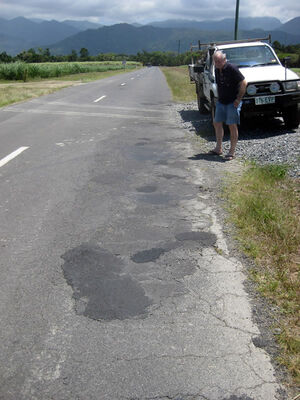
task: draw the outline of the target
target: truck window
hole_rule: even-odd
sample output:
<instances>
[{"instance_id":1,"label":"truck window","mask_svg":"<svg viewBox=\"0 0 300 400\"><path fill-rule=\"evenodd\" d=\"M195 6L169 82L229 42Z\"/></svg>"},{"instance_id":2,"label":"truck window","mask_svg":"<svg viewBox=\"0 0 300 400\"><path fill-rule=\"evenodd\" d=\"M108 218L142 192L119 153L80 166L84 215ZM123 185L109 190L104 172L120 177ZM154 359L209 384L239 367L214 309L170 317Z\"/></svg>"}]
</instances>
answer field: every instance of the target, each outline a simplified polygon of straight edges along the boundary
<instances>
[{"instance_id":1,"label":"truck window","mask_svg":"<svg viewBox=\"0 0 300 400\"><path fill-rule=\"evenodd\" d=\"M224 49L228 61L233 64L237 65L239 67L253 67L263 65L278 65L279 63L277 60L275 55L271 49L267 46L249 46L245 47L241 47L237 48L237 47L232 48Z\"/></svg>"}]
</instances>

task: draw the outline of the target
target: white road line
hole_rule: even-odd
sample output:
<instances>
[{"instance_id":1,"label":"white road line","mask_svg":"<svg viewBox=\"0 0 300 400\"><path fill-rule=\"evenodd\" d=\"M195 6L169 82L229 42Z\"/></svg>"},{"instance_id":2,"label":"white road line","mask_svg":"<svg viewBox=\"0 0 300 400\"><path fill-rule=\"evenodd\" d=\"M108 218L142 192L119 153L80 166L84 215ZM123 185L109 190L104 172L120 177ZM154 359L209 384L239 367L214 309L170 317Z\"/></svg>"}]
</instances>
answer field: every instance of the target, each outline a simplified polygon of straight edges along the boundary
<instances>
[{"instance_id":1,"label":"white road line","mask_svg":"<svg viewBox=\"0 0 300 400\"><path fill-rule=\"evenodd\" d=\"M105 98L106 98L106 95L104 95L99 98L93 101L95 102L95 103L100 101Z\"/></svg>"},{"instance_id":2,"label":"white road line","mask_svg":"<svg viewBox=\"0 0 300 400\"><path fill-rule=\"evenodd\" d=\"M122 83L121 86L127 85L126 84L126 83Z\"/></svg>"},{"instance_id":3,"label":"white road line","mask_svg":"<svg viewBox=\"0 0 300 400\"><path fill-rule=\"evenodd\" d=\"M24 151L28 149L30 147L20 147L20 148L16 150L7 156L0 160L0 167L2 167L3 166L16 157Z\"/></svg>"}]
</instances>

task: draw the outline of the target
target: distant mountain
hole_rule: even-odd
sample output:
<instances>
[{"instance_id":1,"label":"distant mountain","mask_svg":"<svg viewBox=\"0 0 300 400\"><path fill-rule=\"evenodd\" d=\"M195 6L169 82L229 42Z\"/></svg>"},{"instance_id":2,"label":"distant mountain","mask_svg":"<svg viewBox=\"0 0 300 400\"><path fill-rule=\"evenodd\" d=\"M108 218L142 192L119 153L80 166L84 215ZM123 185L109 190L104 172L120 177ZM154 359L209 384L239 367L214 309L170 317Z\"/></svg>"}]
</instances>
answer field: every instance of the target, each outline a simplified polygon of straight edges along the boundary
<instances>
[{"instance_id":1,"label":"distant mountain","mask_svg":"<svg viewBox=\"0 0 300 400\"><path fill-rule=\"evenodd\" d=\"M43 19L37 18L30 18L29 20L33 22L40 23L44 21Z\"/></svg>"},{"instance_id":2,"label":"distant mountain","mask_svg":"<svg viewBox=\"0 0 300 400\"><path fill-rule=\"evenodd\" d=\"M2 18L0 20L0 33L6 37L10 38L9 41L0 41L0 50L13 55L23 50L27 50L31 47L39 47L44 46L50 43L54 43L79 32L80 30L67 24L55 21L56 20L50 21L34 22L28 19L22 17L18 17L11 20L7 20ZM11 38L15 38L15 43L11 41Z\"/></svg>"},{"instance_id":3,"label":"distant mountain","mask_svg":"<svg viewBox=\"0 0 300 400\"><path fill-rule=\"evenodd\" d=\"M277 41L284 45L293 44L300 44L300 32L296 35L287 33L283 31L273 30L275 31L254 30L250 30L252 31L243 31L239 32L239 37L237 37L241 39L246 38L264 38L268 37L269 33L271 36L271 40L272 42Z\"/></svg>"},{"instance_id":4,"label":"distant mountain","mask_svg":"<svg viewBox=\"0 0 300 400\"><path fill-rule=\"evenodd\" d=\"M117 25L103 27L96 30L87 30L65 39L49 47L51 52L55 54L69 54L73 49L78 51L83 47L87 48L91 55L110 52L130 54L134 54L139 51L145 50L149 51L164 50L169 46L169 50L176 50L178 45L176 42L177 37L183 37L179 30L157 28L150 26L135 27L128 24L115 24ZM173 46L166 44L174 34L175 37ZM176 31L178 34L176 37Z\"/></svg>"},{"instance_id":5,"label":"distant mountain","mask_svg":"<svg viewBox=\"0 0 300 400\"><path fill-rule=\"evenodd\" d=\"M5 52L10 55L14 55L19 53L21 48L28 49L31 47L31 42L24 41L23 39L9 36L2 33L0 33L0 53Z\"/></svg>"},{"instance_id":6,"label":"distant mountain","mask_svg":"<svg viewBox=\"0 0 300 400\"><path fill-rule=\"evenodd\" d=\"M28 39L30 40L37 35L38 31L38 24L32 21L22 17L18 17L11 20L7 20L3 19L0 20L0 33L10 36L20 38Z\"/></svg>"},{"instance_id":7,"label":"distant mountain","mask_svg":"<svg viewBox=\"0 0 300 400\"><path fill-rule=\"evenodd\" d=\"M140 51L179 51L183 52L189 50L191 43L196 44L199 39L203 43L207 42L233 39L234 19L224 19L220 21L198 21L176 20L163 21L142 26L138 25L120 24L99 27L95 24L85 21L77 21L67 20L62 22L54 21L47 21L37 22L21 17L10 20L0 18L0 52L6 51L9 55L15 55L22 51L31 48L48 47L53 54L70 54L73 49L79 52L82 47L87 48L91 55L109 52L131 54L135 54ZM271 32L272 42L276 40L285 45L300 43L299 23L300 17L294 19L282 25L276 18L262 17L260 18L241 18L239 22L239 38L266 37ZM159 27L154 25L163 25L169 27ZM255 25L260 28L254 29ZM90 28L85 30L86 26Z\"/></svg>"},{"instance_id":8,"label":"distant mountain","mask_svg":"<svg viewBox=\"0 0 300 400\"><path fill-rule=\"evenodd\" d=\"M81 31L83 31L89 29L97 29L103 26L104 25L94 23L87 21L82 21L68 20L64 20L63 23L73 27Z\"/></svg>"},{"instance_id":9,"label":"distant mountain","mask_svg":"<svg viewBox=\"0 0 300 400\"><path fill-rule=\"evenodd\" d=\"M52 43L58 40L62 40L63 38L71 36L75 34L80 30L76 28L60 22L53 20L51 21L43 21L42 23L38 24L40 29L41 38L42 38L44 44ZM35 38L35 40L39 42L40 44L40 39Z\"/></svg>"},{"instance_id":10,"label":"distant mountain","mask_svg":"<svg viewBox=\"0 0 300 400\"><path fill-rule=\"evenodd\" d=\"M213 20L200 21L179 19L175 20L169 20L156 22L152 22L147 25L163 28L182 28L202 30L215 31L233 31L235 24L235 19L231 18L227 18L219 21ZM245 18L239 17L239 30L251 30L255 29L274 30L278 28L282 25L279 19L271 17L251 17Z\"/></svg>"},{"instance_id":11,"label":"distant mountain","mask_svg":"<svg viewBox=\"0 0 300 400\"><path fill-rule=\"evenodd\" d=\"M300 17L297 17L283 24L278 28L277 29L288 33L296 35L299 34L300 30Z\"/></svg>"},{"instance_id":12,"label":"distant mountain","mask_svg":"<svg viewBox=\"0 0 300 400\"><path fill-rule=\"evenodd\" d=\"M79 52L81 48L87 48L91 55L110 52L116 53L135 54L144 50L149 52L156 51L172 51L177 52L180 45L180 52L189 51L191 43L196 44L200 39L202 43L214 41L233 40L233 31L203 31L192 29L180 28L159 28L151 26L134 27L128 24L118 24L116 25L103 27L96 30L88 30L80 33L49 46L51 53L56 54L70 54L73 49ZM262 30L253 30L249 31L239 31L239 38L266 38L270 32L272 36L272 41L277 40L283 44L290 43L300 43L300 35L296 36L279 31L266 32Z\"/></svg>"},{"instance_id":13,"label":"distant mountain","mask_svg":"<svg viewBox=\"0 0 300 400\"><path fill-rule=\"evenodd\" d=\"M60 40L65 37L73 35L80 30L65 24L61 23L54 20L52 21L43 21L39 23L30 20L22 17L18 17L12 20L8 20L0 19L0 32L6 35L24 39L35 43L46 44L53 41Z\"/></svg>"}]
</instances>

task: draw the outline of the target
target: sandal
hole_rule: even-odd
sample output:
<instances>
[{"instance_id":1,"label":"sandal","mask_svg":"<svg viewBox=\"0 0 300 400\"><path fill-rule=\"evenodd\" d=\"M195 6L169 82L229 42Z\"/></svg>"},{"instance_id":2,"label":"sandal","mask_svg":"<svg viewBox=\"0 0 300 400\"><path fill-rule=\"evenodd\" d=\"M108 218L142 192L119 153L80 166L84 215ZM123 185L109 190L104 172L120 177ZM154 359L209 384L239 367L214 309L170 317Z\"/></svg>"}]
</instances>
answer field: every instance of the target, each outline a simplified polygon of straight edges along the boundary
<instances>
[{"instance_id":1,"label":"sandal","mask_svg":"<svg viewBox=\"0 0 300 400\"><path fill-rule=\"evenodd\" d=\"M207 153L210 155L218 155L218 156L222 155L222 151L220 152L218 152L214 150L211 150Z\"/></svg>"},{"instance_id":2,"label":"sandal","mask_svg":"<svg viewBox=\"0 0 300 400\"><path fill-rule=\"evenodd\" d=\"M229 161L234 159L235 157L235 155L229 154L228 153L225 157L225 159Z\"/></svg>"}]
</instances>

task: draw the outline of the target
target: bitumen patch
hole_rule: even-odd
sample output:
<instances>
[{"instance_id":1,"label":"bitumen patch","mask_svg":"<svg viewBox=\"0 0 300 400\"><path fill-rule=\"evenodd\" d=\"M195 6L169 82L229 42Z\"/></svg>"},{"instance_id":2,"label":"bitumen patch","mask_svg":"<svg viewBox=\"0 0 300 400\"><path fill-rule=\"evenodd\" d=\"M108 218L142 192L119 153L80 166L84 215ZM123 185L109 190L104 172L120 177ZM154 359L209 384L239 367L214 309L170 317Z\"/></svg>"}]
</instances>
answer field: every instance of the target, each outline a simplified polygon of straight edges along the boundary
<instances>
[{"instance_id":1,"label":"bitumen patch","mask_svg":"<svg viewBox=\"0 0 300 400\"><path fill-rule=\"evenodd\" d=\"M113 320L117 319L122 320L129 318L146 316L147 309L153 302L147 297L143 288L137 280L133 279L131 275L123 273L124 267L124 263L121 258L101 247L90 243L85 243L68 251L61 256L64 262L62 267L66 281L72 287L76 313L97 320ZM163 247L158 247L144 250L137 252L131 256L131 260L136 263L144 263L155 262L163 254L176 248L181 246L183 241L195 241L200 242L203 247L212 246L216 241L216 235L205 232L198 232L192 231L180 233L176 235L176 241L168 243ZM183 274L189 273L183 269L181 270Z\"/></svg>"},{"instance_id":2,"label":"bitumen patch","mask_svg":"<svg viewBox=\"0 0 300 400\"><path fill-rule=\"evenodd\" d=\"M175 235L176 241L171 241L165 244L161 247L153 248L140 251L131 256L131 260L137 263L142 263L153 262L159 258L163 254L167 252L177 248L181 246L183 241L192 241L199 242L204 247L208 247L213 246L216 242L216 236L217 235L202 231L191 231L189 232L185 232Z\"/></svg>"},{"instance_id":3,"label":"bitumen patch","mask_svg":"<svg viewBox=\"0 0 300 400\"><path fill-rule=\"evenodd\" d=\"M256 400L245 395L240 396L232 395L228 398L224 398L223 400Z\"/></svg>"},{"instance_id":4,"label":"bitumen patch","mask_svg":"<svg viewBox=\"0 0 300 400\"><path fill-rule=\"evenodd\" d=\"M76 304L75 308L77 313L96 320L112 320L117 319L122 320L146 314L147 308L151 303L144 291L137 281L133 280L131 276L126 274L122 274L123 262L117 257L106 250L94 245L88 244L83 244L70 250L63 255L64 263L62 267L66 281L73 289L73 296Z\"/></svg>"},{"instance_id":5,"label":"bitumen patch","mask_svg":"<svg viewBox=\"0 0 300 400\"><path fill-rule=\"evenodd\" d=\"M198 241L204 246L209 247L214 245L216 241L216 235L208 232L200 231L189 231L191 232L186 232L180 233L175 236L178 241Z\"/></svg>"},{"instance_id":6,"label":"bitumen patch","mask_svg":"<svg viewBox=\"0 0 300 400\"><path fill-rule=\"evenodd\" d=\"M156 192L155 191L157 190L157 186L151 185L144 185L146 186L142 186L135 189L139 192L148 193Z\"/></svg>"},{"instance_id":7,"label":"bitumen patch","mask_svg":"<svg viewBox=\"0 0 300 400\"><path fill-rule=\"evenodd\" d=\"M184 179L186 178L177 175L171 174L161 174L163 175L159 175L162 177L169 180L172 179L176 178L179 179Z\"/></svg>"},{"instance_id":8,"label":"bitumen patch","mask_svg":"<svg viewBox=\"0 0 300 400\"><path fill-rule=\"evenodd\" d=\"M166 252L166 250L162 248L152 248L152 249L141 251L134 254L131 258L135 263L143 263L152 262L159 258L162 254Z\"/></svg>"},{"instance_id":9,"label":"bitumen patch","mask_svg":"<svg viewBox=\"0 0 300 400\"><path fill-rule=\"evenodd\" d=\"M170 203L172 199L173 201L177 197L168 193L150 193L149 191L149 194L142 196L137 200L139 200L143 202L151 204L158 205L162 204L162 205Z\"/></svg>"}]
</instances>

